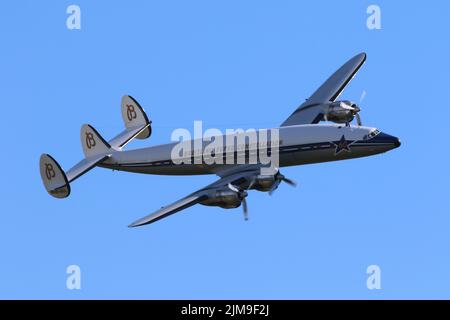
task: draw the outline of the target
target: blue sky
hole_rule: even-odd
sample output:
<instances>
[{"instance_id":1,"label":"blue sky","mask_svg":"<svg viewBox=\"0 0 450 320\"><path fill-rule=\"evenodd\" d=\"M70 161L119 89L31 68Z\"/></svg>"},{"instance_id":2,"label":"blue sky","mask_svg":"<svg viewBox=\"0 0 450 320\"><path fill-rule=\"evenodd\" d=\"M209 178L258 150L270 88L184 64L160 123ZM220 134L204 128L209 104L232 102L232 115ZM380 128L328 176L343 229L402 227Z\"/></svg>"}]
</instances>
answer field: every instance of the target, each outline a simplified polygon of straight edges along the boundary
<instances>
[{"instance_id":1,"label":"blue sky","mask_svg":"<svg viewBox=\"0 0 450 320\"><path fill-rule=\"evenodd\" d=\"M1 161L0 298L52 298L249 299L354 298L358 299L429 298L450 298L450 227L447 131L445 123L450 115L448 104L449 45L448 2L375 1L380 7L382 30L369 30L366 25L368 1L315 1L305 5L299 1L147 1L100 2L84 1L15 1L1 5L0 36L3 51L0 63L1 113L4 136ZM254 128L278 125L333 72L350 57L362 51L368 52L367 62L342 96L357 101L364 90L367 94L362 105L362 121L401 138L402 147L382 155L354 160L287 168L282 173L300 183L297 189L282 185L274 195L252 192L248 198L251 220L244 222L241 209L226 210L198 205L153 225L129 230L127 224L215 180L215 176L173 177L140 175L96 169L74 182L70 198L58 201L46 194L37 169L40 153L51 153L66 170L82 158L78 132L83 123L90 123L109 139L121 130L120 97L129 93L142 103L153 122L153 134L149 140L132 142L131 148L168 142L173 128L192 128L194 120L202 120L207 127L228 128ZM81 30L66 29L66 7L73 3L81 7ZM381 267L381 290L366 289L366 268L373 263ZM66 289L66 267L73 264L81 267L81 290Z\"/></svg>"}]
</instances>

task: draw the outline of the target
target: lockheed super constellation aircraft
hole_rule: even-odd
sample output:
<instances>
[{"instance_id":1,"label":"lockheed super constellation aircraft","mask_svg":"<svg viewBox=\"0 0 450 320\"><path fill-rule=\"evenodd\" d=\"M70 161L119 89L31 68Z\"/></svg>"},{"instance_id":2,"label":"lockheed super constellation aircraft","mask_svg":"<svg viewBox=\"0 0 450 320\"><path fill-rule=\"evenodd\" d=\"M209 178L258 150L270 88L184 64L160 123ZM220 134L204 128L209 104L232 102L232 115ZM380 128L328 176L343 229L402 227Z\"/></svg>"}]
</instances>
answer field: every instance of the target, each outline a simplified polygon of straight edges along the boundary
<instances>
[{"instance_id":1,"label":"lockheed super constellation aircraft","mask_svg":"<svg viewBox=\"0 0 450 320\"><path fill-rule=\"evenodd\" d=\"M235 208L243 205L244 215L247 220L247 207L246 202L247 190L273 192L282 181L295 186L293 181L283 176L280 172L279 167L348 159L373 155L385 152L401 146L398 138L382 132L375 128L362 126L357 104L349 101L337 101L339 96L366 60L366 53L361 53L350 59L327 80L278 127L278 142L279 166L269 174L262 172L262 163L250 164L223 164L187 163L177 164L172 159L172 151L176 143L167 144L133 150L123 151L124 147L134 138L144 139L152 135L151 123L143 109L130 95L122 98L121 110L126 129L108 142L91 125L83 125L81 129L81 141L85 158L65 173L53 157L47 154L40 155L40 173L45 187L49 194L57 198L64 198L70 195L70 183L91 169L96 166L110 169L140 173L174 175L217 174L221 179L131 224L130 227L140 226L154 222L196 204L226 208ZM226 149L225 153L230 152L234 155L237 149ZM249 144L245 144L245 152L251 152ZM356 117L357 125L349 125ZM194 157L194 153L189 153L189 159ZM323 121L334 123L318 124ZM269 143L266 148L270 149Z\"/></svg>"}]
</instances>

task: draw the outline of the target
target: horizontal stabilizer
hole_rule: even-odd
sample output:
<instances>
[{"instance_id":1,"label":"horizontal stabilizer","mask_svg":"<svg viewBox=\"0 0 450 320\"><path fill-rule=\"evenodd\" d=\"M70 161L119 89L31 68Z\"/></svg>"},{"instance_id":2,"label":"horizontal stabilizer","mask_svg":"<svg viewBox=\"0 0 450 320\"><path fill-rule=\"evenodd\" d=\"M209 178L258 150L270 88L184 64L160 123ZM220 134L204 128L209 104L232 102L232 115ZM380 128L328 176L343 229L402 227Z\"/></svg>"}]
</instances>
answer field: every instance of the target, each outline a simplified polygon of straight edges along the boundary
<instances>
[{"instance_id":1,"label":"horizontal stabilizer","mask_svg":"<svg viewBox=\"0 0 450 320\"><path fill-rule=\"evenodd\" d=\"M151 124L148 124L143 126L134 128L126 129L109 141L110 146L115 149L119 150L123 148L129 142L133 139L136 138L146 130L147 130L150 125Z\"/></svg>"},{"instance_id":2,"label":"horizontal stabilizer","mask_svg":"<svg viewBox=\"0 0 450 320\"><path fill-rule=\"evenodd\" d=\"M49 194L57 198L67 198L70 194L70 183L93 168L98 164L104 161L110 157L110 154L102 154L89 157L82 160L73 167L66 173L63 170L56 160L48 154L42 154L40 160L40 171L42 180L46 189Z\"/></svg>"},{"instance_id":3,"label":"horizontal stabilizer","mask_svg":"<svg viewBox=\"0 0 450 320\"><path fill-rule=\"evenodd\" d=\"M112 155L108 154L99 154L101 155L92 156L88 158L86 158L82 160L74 166L66 173L69 184L70 183L82 175L86 173L96 166L98 164L109 158Z\"/></svg>"}]
</instances>

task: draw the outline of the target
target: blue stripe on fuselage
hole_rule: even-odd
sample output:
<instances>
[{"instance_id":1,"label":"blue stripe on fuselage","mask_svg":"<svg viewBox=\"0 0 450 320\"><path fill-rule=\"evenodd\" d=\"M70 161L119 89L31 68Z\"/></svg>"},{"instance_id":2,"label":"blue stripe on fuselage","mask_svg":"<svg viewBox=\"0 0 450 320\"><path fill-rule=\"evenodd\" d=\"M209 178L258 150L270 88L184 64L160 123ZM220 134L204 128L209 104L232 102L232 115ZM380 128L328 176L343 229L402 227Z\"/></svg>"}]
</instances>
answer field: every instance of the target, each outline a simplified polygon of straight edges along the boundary
<instances>
[{"instance_id":1,"label":"blue stripe on fuselage","mask_svg":"<svg viewBox=\"0 0 450 320\"><path fill-rule=\"evenodd\" d=\"M325 142L314 143L284 146L280 146L279 149L280 154L286 154L310 151L331 149L335 149L336 145L339 141L330 142ZM352 148L356 147L379 146L385 146L389 147L395 145L394 137L383 133L381 133L369 140L348 140L348 145ZM174 166L175 165L170 158L165 160L160 160L149 162L124 163L120 164L103 164L100 166L114 169L140 167L157 167ZM249 151L246 149L245 154L246 160L249 156ZM224 153L224 164L226 159L227 154ZM234 152L233 157L237 157L237 152Z\"/></svg>"}]
</instances>

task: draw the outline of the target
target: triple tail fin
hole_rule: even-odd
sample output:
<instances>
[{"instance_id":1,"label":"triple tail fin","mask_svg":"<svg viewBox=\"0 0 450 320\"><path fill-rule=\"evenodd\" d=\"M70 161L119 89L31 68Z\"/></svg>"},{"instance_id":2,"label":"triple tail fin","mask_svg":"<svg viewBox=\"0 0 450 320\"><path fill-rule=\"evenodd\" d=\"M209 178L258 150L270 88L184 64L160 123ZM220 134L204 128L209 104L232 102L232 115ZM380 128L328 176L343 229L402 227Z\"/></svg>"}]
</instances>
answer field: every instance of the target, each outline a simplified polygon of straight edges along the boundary
<instances>
[{"instance_id":1,"label":"triple tail fin","mask_svg":"<svg viewBox=\"0 0 450 320\"><path fill-rule=\"evenodd\" d=\"M43 183L48 193L57 198L65 198L69 196L71 190L70 183L96 166L110 158L114 152L121 151L124 146L134 138L143 139L148 138L151 134L151 123L142 107L130 96L124 96L122 99L121 108L122 116L125 126L125 130L108 142L101 136L95 128L87 124L83 125L81 129L80 135L82 147L85 158L78 163L65 173L62 168L56 160L51 156L47 154L42 154L40 158L40 172Z\"/></svg>"}]
</instances>

